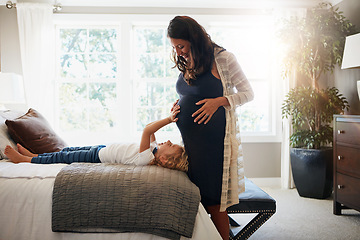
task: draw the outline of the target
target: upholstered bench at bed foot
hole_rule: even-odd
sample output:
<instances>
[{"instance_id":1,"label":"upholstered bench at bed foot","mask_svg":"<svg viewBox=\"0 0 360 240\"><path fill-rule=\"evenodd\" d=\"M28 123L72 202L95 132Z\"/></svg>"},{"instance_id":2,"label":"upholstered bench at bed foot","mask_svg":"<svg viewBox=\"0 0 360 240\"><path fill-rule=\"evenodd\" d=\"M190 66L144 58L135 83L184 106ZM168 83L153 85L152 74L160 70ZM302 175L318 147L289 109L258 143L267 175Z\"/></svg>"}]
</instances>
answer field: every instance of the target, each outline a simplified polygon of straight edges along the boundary
<instances>
[{"instance_id":1,"label":"upholstered bench at bed foot","mask_svg":"<svg viewBox=\"0 0 360 240\"><path fill-rule=\"evenodd\" d=\"M228 208L227 211L229 215L230 225L233 227L241 226L231 217L232 214L253 213L258 213L246 226L242 227L240 231L236 235L230 230L230 239L232 240L247 239L261 226L276 212L276 201L270 196L251 181L245 177L245 192L239 194L239 203Z\"/></svg>"}]
</instances>

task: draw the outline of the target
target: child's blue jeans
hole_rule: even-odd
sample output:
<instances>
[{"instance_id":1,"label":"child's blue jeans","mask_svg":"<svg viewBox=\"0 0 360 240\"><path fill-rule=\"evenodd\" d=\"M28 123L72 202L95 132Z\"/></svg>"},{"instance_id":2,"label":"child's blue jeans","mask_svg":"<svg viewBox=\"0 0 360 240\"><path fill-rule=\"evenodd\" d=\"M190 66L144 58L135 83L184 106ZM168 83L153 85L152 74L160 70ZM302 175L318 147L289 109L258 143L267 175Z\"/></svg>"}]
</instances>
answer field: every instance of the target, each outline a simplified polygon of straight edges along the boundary
<instances>
[{"instance_id":1,"label":"child's blue jeans","mask_svg":"<svg viewBox=\"0 0 360 240\"><path fill-rule=\"evenodd\" d=\"M38 154L38 156L32 158L31 163L45 164L60 163L65 163L69 164L75 162L81 162L100 163L100 161L98 153L101 148L106 147L103 145L96 145L98 146L75 147L67 147L58 152L57 152Z\"/></svg>"}]
</instances>

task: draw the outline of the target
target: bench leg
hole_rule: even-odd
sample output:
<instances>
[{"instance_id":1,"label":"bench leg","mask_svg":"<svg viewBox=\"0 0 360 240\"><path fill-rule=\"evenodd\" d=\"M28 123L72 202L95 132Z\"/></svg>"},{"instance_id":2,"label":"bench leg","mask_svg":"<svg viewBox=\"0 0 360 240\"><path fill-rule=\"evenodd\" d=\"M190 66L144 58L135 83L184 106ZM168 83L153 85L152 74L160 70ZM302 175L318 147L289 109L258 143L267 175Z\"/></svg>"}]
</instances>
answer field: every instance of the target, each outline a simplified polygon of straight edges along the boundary
<instances>
[{"instance_id":1,"label":"bench leg","mask_svg":"<svg viewBox=\"0 0 360 240\"><path fill-rule=\"evenodd\" d=\"M232 217L228 216L229 218L229 222L232 227L238 227L241 225L237 223Z\"/></svg>"},{"instance_id":2,"label":"bench leg","mask_svg":"<svg viewBox=\"0 0 360 240\"><path fill-rule=\"evenodd\" d=\"M230 240L240 240L247 239L260 227L275 213L269 212L265 212L267 213L258 213L246 226L241 229L241 231L234 236L233 234L230 234Z\"/></svg>"}]
</instances>

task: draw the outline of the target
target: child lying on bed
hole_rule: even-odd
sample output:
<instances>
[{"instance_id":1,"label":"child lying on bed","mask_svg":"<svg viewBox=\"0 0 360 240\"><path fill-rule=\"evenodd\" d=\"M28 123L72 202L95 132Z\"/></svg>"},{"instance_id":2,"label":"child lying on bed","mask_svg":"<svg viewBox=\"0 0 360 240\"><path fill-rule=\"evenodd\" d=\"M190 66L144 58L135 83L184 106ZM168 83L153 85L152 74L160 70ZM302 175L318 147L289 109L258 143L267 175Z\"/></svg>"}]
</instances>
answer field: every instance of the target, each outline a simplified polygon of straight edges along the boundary
<instances>
[{"instance_id":1,"label":"child lying on bed","mask_svg":"<svg viewBox=\"0 0 360 240\"><path fill-rule=\"evenodd\" d=\"M6 146L4 153L13 163L28 162L41 164L62 163L82 162L101 163L117 163L139 165L156 165L172 169L175 169L186 172L188 167L187 156L184 147L176 144L172 144L169 140L164 143L157 144L154 133L163 127L179 119L175 117L180 111L178 106L172 110L169 117L155 121L145 126L143 130L140 146L137 144L113 144L109 146L99 145L100 146L77 147L67 147L58 152L35 154L31 152L19 144L17 144L18 152L10 146Z\"/></svg>"}]
</instances>

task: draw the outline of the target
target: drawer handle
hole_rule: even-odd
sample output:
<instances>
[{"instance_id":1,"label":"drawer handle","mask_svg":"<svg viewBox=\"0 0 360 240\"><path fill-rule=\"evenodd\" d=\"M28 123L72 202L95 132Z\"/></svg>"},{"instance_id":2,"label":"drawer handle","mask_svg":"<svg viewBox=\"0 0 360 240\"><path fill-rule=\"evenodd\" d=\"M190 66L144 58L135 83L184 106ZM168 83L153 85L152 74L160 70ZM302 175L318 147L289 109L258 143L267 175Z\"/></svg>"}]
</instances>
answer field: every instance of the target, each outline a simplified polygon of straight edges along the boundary
<instances>
[{"instance_id":1,"label":"drawer handle","mask_svg":"<svg viewBox=\"0 0 360 240\"><path fill-rule=\"evenodd\" d=\"M340 189L344 189L344 185L338 185L337 188Z\"/></svg>"},{"instance_id":2,"label":"drawer handle","mask_svg":"<svg viewBox=\"0 0 360 240\"><path fill-rule=\"evenodd\" d=\"M343 130L338 130L338 132L337 130L338 134L342 134L346 132Z\"/></svg>"},{"instance_id":3,"label":"drawer handle","mask_svg":"<svg viewBox=\"0 0 360 240\"><path fill-rule=\"evenodd\" d=\"M339 155L338 157L338 161L345 159L344 158L344 157Z\"/></svg>"}]
</instances>

